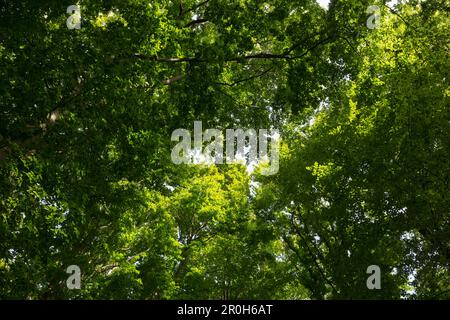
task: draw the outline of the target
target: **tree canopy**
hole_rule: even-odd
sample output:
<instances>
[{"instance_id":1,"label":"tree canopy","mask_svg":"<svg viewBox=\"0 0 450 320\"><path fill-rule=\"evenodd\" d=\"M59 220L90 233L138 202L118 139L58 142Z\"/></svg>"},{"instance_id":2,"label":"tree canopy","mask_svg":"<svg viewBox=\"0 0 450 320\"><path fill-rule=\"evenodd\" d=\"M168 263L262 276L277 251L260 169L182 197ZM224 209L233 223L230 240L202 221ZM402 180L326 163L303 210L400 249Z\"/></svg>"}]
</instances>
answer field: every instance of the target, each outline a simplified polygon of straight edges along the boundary
<instances>
[{"instance_id":1,"label":"tree canopy","mask_svg":"<svg viewBox=\"0 0 450 320\"><path fill-rule=\"evenodd\" d=\"M390 2L383 0L331 0L326 9L313 0L190 0L20 1L0 0L0 299L450 299L450 2L446 0L415 0ZM278 129L280 133L279 173L261 175L262 163L252 170L242 164L176 164L171 160L172 132L180 128L192 129L195 121L202 121L204 128ZM81 288L73 291L66 286L68 265L80 266ZM368 266L380 266L381 289L367 288ZM66 10L76 4L80 12ZM79 27L70 28L70 22L80 22ZM376 5L375 14L366 9Z\"/></svg>"}]
</instances>

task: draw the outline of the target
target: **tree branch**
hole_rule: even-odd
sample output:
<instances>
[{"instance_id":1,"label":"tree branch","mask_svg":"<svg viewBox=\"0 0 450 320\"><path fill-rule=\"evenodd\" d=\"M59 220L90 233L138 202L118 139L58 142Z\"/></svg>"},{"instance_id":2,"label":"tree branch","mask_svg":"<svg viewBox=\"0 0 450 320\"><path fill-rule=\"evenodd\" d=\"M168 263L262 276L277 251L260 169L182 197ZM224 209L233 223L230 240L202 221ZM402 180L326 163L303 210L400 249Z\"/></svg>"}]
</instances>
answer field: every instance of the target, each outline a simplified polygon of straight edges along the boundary
<instances>
[{"instance_id":1,"label":"tree branch","mask_svg":"<svg viewBox=\"0 0 450 320\"><path fill-rule=\"evenodd\" d=\"M221 85L226 85L232 87L240 83L258 78L263 76L272 70L273 69L272 67L256 75L246 78L238 80L232 83L216 82L214 83Z\"/></svg>"},{"instance_id":2,"label":"tree branch","mask_svg":"<svg viewBox=\"0 0 450 320\"><path fill-rule=\"evenodd\" d=\"M171 85L173 83L183 79L183 75L181 74L178 75L169 79L163 81L163 84L167 85Z\"/></svg>"},{"instance_id":3,"label":"tree branch","mask_svg":"<svg viewBox=\"0 0 450 320\"><path fill-rule=\"evenodd\" d=\"M209 2L209 0L207 0L198 4L187 10L186 11L182 10L182 6L180 2L180 13L178 19L180 19L187 13L194 11L202 6L203 6Z\"/></svg>"},{"instance_id":4,"label":"tree branch","mask_svg":"<svg viewBox=\"0 0 450 320\"><path fill-rule=\"evenodd\" d=\"M184 26L185 28L193 26L199 24L206 22L208 22L208 19L195 19L197 20L193 20L189 22L189 23Z\"/></svg>"},{"instance_id":5,"label":"tree branch","mask_svg":"<svg viewBox=\"0 0 450 320\"><path fill-rule=\"evenodd\" d=\"M302 239L308 252L308 253L313 261L321 276L331 287L336 293L337 291L333 283L327 277L325 272L318 262L319 258L312 251L309 245L310 242L303 236L302 230L300 230L296 224L293 219L293 214L291 218L291 223L299 237ZM304 225L306 226L306 224L304 221ZM300 215L299 211L298 214Z\"/></svg>"},{"instance_id":6,"label":"tree branch","mask_svg":"<svg viewBox=\"0 0 450 320\"><path fill-rule=\"evenodd\" d=\"M326 38L318 41L299 55L291 56L293 55L282 53L283 54L265 53L260 53L241 56L226 58L222 60L213 58L209 59L194 57L159 57L156 55L150 56L143 54L135 54L129 58L121 58L115 62L122 63L127 62L132 59L135 59L151 61L169 63L181 63L185 62L200 63L231 62L239 62L243 60L265 59L293 60L302 58L315 49L321 45L328 43L336 38L336 36L330 36ZM293 49L288 49L288 51L293 51Z\"/></svg>"}]
</instances>

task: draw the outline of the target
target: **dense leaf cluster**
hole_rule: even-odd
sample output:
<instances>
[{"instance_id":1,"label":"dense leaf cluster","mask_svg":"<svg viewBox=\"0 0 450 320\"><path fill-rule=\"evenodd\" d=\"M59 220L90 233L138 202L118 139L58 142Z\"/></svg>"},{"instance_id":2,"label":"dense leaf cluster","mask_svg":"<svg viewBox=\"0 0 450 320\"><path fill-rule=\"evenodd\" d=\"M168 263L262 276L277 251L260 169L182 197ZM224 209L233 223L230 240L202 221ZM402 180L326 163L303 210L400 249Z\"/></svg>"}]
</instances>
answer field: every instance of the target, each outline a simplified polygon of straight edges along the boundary
<instances>
[{"instance_id":1,"label":"dense leaf cluster","mask_svg":"<svg viewBox=\"0 0 450 320\"><path fill-rule=\"evenodd\" d=\"M450 4L448 0L404 1L394 6L378 0L332 0L326 11L313 0L290 1L284 0L136 0L80 1L81 29L68 30L66 9L73 1L0 1L0 299L215 299L450 298L450 86ZM191 128L197 119L209 128L278 128L282 136L279 174L265 177L256 169L250 176L243 165L174 165L171 160L171 133L178 128ZM83 273L81 290L69 290L66 286L68 265L78 265ZM369 290L366 286L368 265L381 266L382 290ZM368 29L366 8L378 4L381 17L379 28Z\"/></svg>"}]
</instances>

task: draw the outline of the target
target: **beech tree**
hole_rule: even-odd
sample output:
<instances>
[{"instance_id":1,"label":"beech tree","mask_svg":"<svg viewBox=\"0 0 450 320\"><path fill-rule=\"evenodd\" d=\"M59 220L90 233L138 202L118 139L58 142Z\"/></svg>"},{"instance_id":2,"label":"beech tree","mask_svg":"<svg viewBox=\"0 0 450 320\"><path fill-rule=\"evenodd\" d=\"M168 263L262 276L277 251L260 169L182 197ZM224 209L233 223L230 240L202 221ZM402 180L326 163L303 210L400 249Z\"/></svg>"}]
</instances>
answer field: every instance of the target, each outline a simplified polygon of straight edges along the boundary
<instances>
[{"instance_id":1,"label":"beech tree","mask_svg":"<svg viewBox=\"0 0 450 320\"><path fill-rule=\"evenodd\" d=\"M38 1L2 1L0 7L0 295L2 299L297 299L370 298L446 299L450 297L449 126L449 4L448 0L406 1L331 0L326 9L313 0L291 1L204 0ZM278 129L281 137L279 173L272 176L261 175L261 165L223 164L173 164L171 133L178 128L192 128L193 121L202 121L206 128ZM381 289L370 289L366 285L368 266L380 266ZM80 267L82 288L70 290L66 285L71 264ZM367 8L375 5L380 10L368 13Z\"/></svg>"}]
</instances>

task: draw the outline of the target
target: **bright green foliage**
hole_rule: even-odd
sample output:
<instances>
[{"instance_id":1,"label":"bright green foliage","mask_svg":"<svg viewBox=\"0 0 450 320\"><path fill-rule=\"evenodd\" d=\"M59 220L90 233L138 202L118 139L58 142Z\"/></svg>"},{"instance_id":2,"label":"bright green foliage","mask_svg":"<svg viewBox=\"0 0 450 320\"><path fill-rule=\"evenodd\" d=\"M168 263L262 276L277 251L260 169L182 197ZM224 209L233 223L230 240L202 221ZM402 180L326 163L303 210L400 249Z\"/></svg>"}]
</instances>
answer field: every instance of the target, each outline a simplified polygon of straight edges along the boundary
<instances>
[{"instance_id":1,"label":"bright green foliage","mask_svg":"<svg viewBox=\"0 0 450 320\"><path fill-rule=\"evenodd\" d=\"M450 195L449 191L450 157L450 4L448 0L406 1L390 9L382 0L332 0L326 11L313 0L292 1L208 0L123 0L66 2L62 1L0 1L0 299L249 299L450 298ZM171 160L171 133L177 128L193 129L193 121L202 121L204 128L279 128L282 138L280 172L273 176L261 176L258 169L250 176L242 165L174 165ZM68 265L78 265L82 273L82 290L68 290L66 284ZM80 29L68 30L66 7L76 4L81 8L82 23ZM366 267L377 264L381 269L381 290L368 290ZM366 27L369 5L380 6L380 26L374 30Z\"/></svg>"}]
</instances>

